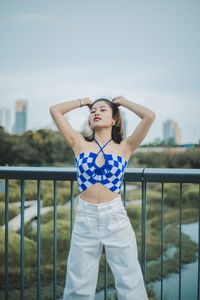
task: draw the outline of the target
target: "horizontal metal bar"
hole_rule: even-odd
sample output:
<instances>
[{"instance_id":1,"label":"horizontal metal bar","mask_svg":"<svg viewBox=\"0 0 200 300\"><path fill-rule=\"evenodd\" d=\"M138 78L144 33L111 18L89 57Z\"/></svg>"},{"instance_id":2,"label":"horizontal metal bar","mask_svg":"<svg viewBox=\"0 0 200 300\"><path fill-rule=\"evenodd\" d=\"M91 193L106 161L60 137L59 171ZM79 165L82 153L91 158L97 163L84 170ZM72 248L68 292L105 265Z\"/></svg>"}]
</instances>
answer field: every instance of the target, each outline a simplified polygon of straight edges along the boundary
<instances>
[{"instance_id":1,"label":"horizontal metal bar","mask_svg":"<svg viewBox=\"0 0 200 300\"><path fill-rule=\"evenodd\" d=\"M9 167L5 166L7 167L0 167L0 178L17 179L31 179L50 180L77 180L76 176L77 168L69 168L49 167Z\"/></svg>"},{"instance_id":2,"label":"horizontal metal bar","mask_svg":"<svg viewBox=\"0 0 200 300\"><path fill-rule=\"evenodd\" d=\"M196 183L200 183L200 169L186 169L164 168L126 168L124 175L124 180L127 182L141 182L143 177L143 181L150 182L174 182ZM0 166L0 179L24 179L57 180L72 180L77 181L77 168L73 168L49 167L22 167Z\"/></svg>"},{"instance_id":3,"label":"horizontal metal bar","mask_svg":"<svg viewBox=\"0 0 200 300\"><path fill-rule=\"evenodd\" d=\"M124 181L129 182L141 182L143 177L144 168L126 168L124 174Z\"/></svg>"},{"instance_id":4,"label":"horizontal metal bar","mask_svg":"<svg viewBox=\"0 0 200 300\"><path fill-rule=\"evenodd\" d=\"M178 183L182 182L189 183L200 183L200 169L185 169L165 168L145 168L144 173L144 180L148 182L169 182Z\"/></svg>"}]
</instances>

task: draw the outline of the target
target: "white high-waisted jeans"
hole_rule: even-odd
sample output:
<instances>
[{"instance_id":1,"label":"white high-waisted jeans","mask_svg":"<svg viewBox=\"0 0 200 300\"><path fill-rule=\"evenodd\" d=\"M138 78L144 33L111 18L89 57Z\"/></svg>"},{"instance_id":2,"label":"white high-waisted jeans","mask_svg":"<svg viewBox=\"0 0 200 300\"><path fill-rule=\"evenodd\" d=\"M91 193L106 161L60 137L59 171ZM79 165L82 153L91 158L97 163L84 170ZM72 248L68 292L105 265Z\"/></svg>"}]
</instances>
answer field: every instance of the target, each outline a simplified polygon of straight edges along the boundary
<instances>
[{"instance_id":1,"label":"white high-waisted jeans","mask_svg":"<svg viewBox=\"0 0 200 300\"><path fill-rule=\"evenodd\" d=\"M76 211L76 216L72 232L70 248L67 263L66 283L63 295L63 300L94 300L95 296L99 267L99 261L101 257L103 245L105 245L106 259L111 269L115 279L115 284L118 296L118 300L146 300L148 299L138 258L137 244L135 234L121 199L121 195L110 201L105 203L95 204L89 203L81 198L79 194L79 202Z\"/></svg>"}]
</instances>

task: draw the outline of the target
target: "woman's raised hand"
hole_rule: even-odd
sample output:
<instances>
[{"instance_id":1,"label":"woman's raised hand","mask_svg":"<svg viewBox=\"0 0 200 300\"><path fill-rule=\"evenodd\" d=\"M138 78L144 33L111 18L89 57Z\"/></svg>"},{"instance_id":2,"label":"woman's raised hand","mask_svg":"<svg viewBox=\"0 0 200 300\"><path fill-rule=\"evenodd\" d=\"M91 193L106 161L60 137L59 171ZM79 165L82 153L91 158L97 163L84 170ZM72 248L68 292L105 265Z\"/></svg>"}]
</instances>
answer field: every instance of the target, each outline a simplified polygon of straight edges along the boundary
<instances>
[{"instance_id":1,"label":"woman's raised hand","mask_svg":"<svg viewBox=\"0 0 200 300\"><path fill-rule=\"evenodd\" d=\"M112 99L113 104L114 103L118 106L123 105L123 102L127 100L127 99L122 96L119 96Z\"/></svg>"},{"instance_id":2,"label":"woman's raised hand","mask_svg":"<svg viewBox=\"0 0 200 300\"><path fill-rule=\"evenodd\" d=\"M93 103L89 97L85 97L84 99L83 97L83 104L88 106L89 108L92 103Z\"/></svg>"}]
</instances>

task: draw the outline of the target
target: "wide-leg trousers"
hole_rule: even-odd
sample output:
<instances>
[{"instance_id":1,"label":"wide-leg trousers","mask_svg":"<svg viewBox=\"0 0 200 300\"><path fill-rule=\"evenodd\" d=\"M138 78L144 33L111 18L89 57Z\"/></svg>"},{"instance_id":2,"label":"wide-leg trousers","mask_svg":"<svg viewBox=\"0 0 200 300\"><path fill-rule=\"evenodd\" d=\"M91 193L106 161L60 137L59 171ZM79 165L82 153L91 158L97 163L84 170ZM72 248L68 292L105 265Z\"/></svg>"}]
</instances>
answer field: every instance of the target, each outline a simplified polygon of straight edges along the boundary
<instances>
[{"instance_id":1,"label":"wide-leg trousers","mask_svg":"<svg viewBox=\"0 0 200 300\"><path fill-rule=\"evenodd\" d=\"M141 269L138 259L138 255L137 244L135 234L126 211L122 202L121 195L117 196L115 199L105 203L95 204L89 203L81 198L79 194L79 202L76 211L76 215L72 233L69 253L67 262L66 281L65 287L63 295L63 300L94 300L95 296L99 269L99 262L101 257L103 244L105 248L106 258L114 276L118 300L144 300L148 299Z\"/></svg>"}]
</instances>

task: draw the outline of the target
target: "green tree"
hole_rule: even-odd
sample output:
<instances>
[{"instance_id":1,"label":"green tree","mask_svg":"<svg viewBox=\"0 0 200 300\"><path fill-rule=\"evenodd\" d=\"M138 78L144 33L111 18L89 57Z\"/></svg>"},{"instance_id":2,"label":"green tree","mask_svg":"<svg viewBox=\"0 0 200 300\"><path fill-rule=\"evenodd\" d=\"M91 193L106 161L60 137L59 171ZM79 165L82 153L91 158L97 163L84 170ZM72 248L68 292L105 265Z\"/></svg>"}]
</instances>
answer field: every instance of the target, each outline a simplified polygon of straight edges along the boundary
<instances>
[{"instance_id":1,"label":"green tree","mask_svg":"<svg viewBox=\"0 0 200 300\"><path fill-rule=\"evenodd\" d=\"M174 137L170 137L167 141L166 144L171 146L172 145L176 145L176 142Z\"/></svg>"},{"instance_id":2,"label":"green tree","mask_svg":"<svg viewBox=\"0 0 200 300\"><path fill-rule=\"evenodd\" d=\"M41 129L37 131L28 130L21 135L13 135L8 133L4 131L3 127L1 125L0 130L0 165L12 165L21 164L30 165L34 164L55 163L64 163L68 162L73 163L74 159L73 151L71 148L63 138L59 132L54 132L53 130L45 129Z\"/></svg>"}]
</instances>

